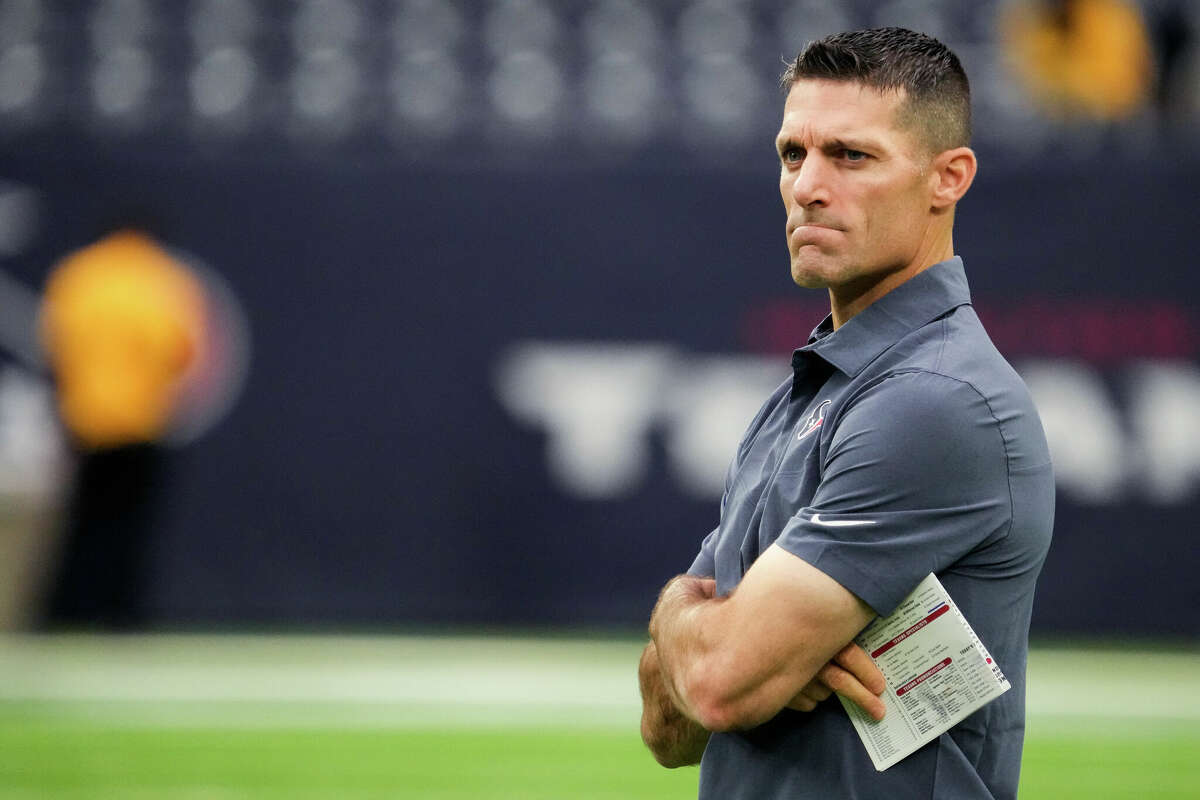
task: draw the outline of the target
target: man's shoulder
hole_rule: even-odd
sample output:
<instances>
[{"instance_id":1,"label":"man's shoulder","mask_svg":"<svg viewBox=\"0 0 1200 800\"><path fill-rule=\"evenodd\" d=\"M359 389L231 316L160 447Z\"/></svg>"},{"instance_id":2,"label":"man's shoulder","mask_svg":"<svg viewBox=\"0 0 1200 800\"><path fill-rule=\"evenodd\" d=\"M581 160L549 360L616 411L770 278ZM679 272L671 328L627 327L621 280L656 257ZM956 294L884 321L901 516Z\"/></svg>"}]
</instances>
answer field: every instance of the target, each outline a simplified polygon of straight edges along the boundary
<instances>
[{"instance_id":1,"label":"man's shoulder","mask_svg":"<svg viewBox=\"0 0 1200 800\"><path fill-rule=\"evenodd\" d=\"M948 374L927 364L905 364L882 370L871 376L866 375L856 390L848 393L843 403L831 410L833 419L831 439L850 441L867 432L881 446L886 445L902 462L918 451L942 452L948 442L964 443L969 440L977 450L989 442L1001 445L1001 437L996 436L996 419L989 397L961 375Z\"/></svg>"},{"instance_id":2,"label":"man's shoulder","mask_svg":"<svg viewBox=\"0 0 1200 800\"><path fill-rule=\"evenodd\" d=\"M971 306L965 305L911 333L873 363L861 376L859 385L885 392L894 409L908 409L909 418L943 430L957 430L959 439L969 430L982 434L987 428L999 433L1002 445L1009 455L1019 454L1021 464L1050 460L1043 430L1030 392L1018 373L995 347Z\"/></svg>"},{"instance_id":3,"label":"man's shoulder","mask_svg":"<svg viewBox=\"0 0 1200 800\"><path fill-rule=\"evenodd\" d=\"M867 381L886 379L894 375L911 372L927 372L970 385L984 397L988 399L1008 395L1010 400L1028 402L1028 391L1015 369L995 347L971 305L963 305L912 331L889 348L865 370L862 377Z\"/></svg>"}]
</instances>

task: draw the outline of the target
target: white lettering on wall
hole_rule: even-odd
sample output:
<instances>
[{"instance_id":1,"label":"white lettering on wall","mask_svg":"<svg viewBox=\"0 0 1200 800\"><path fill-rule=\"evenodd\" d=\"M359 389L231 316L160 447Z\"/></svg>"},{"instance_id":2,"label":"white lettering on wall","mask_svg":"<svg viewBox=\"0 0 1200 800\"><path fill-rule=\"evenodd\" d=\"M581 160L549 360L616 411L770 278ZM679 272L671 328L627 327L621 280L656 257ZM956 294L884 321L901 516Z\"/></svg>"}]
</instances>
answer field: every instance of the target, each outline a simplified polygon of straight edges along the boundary
<instances>
[{"instance_id":1,"label":"white lettering on wall","mask_svg":"<svg viewBox=\"0 0 1200 800\"><path fill-rule=\"evenodd\" d=\"M1081 363L1068 361L1028 361L1019 365L1019 371L1029 388L1040 415L1050 449L1059 490L1082 502L1097 504L1109 503L1121 493L1129 454L1119 414L1111 401L1098 373Z\"/></svg>"},{"instance_id":2,"label":"white lettering on wall","mask_svg":"<svg viewBox=\"0 0 1200 800\"><path fill-rule=\"evenodd\" d=\"M671 473L679 484L690 493L699 497L719 497L723 493L727 469L745 429L771 393L791 372L784 359L746 356L702 357L692 356L673 363L669 391L663 395L666 446Z\"/></svg>"},{"instance_id":3,"label":"white lettering on wall","mask_svg":"<svg viewBox=\"0 0 1200 800\"><path fill-rule=\"evenodd\" d=\"M63 443L55 417L52 389L46 381L12 364L0 367L0 495L45 495L55 490L59 482L63 456Z\"/></svg>"},{"instance_id":4,"label":"white lettering on wall","mask_svg":"<svg viewBox=\"0 0 1200 800\"><path fill-rule=\"evenodd\" d=\"M547 431L547 456L551 474L565 488L585 498L606 498L630 491L641 480L649 464L649 431L656 418L674 354L668 347L652 345L638 346L532 343L514 348L499 366L496 378L500 400L517 419Z\"/></svg>"},{"instance_id":5,"label":"white lettering on wall","mask_svg":"<svg viewBox=\"0 0 1200 800\"><path fill-rule=\"evenodd\" d=\"M1174 504L1186 501L1193 495L1200 481L1200 372L1194 364L1183 362L1147 362L1131 371L1129 384L1131 397L1130 413L1133 432L1140 445L1140 473L1147 491L1151 498L1164 504Z\"/></svg>"},{"instance_id":6,"label":"white lettering on wall","mask_svg":"<svg viewBox=\"0 0 1200 800\"><path fill-rule=\"evenodd\" d=\"M616 498L637 489L647 476L653 437L661 437L667 456L666 470L682 489L701 498L721 496L725 474L743 432L768 395L790 374L786 358L688 355L663 344L529 343L515 347L500 361L495 378L498 395L505 408L523 424L546 432L548 473L565 491L590 499ZM1143 362L1125 369L1126 391L1115 393L1096 369L1081 360L1055 359L1023 362L1018 367L1038 407L1046 433L1059 490L1075 502L1106 506L1134 496L1164 505L1194 500L1200 480L1200 370L1188 361Z\"/></svg>"}]
</instances>

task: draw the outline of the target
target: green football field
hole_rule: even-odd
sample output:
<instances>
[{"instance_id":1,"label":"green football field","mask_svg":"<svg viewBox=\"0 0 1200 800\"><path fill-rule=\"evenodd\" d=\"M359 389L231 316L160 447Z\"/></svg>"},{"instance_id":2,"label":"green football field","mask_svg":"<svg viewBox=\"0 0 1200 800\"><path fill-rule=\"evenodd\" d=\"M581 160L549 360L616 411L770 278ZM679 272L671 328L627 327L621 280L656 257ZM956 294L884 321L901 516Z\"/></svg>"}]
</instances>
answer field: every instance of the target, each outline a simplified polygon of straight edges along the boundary
<instances>
[{"instance_id":1,"label":"green football field","mask_svg":"<svg viewBox=\"0 0 1200 800\"><path fill-rule=\"evenodd\" d=\"M637 735L636 642L629 639L456 637L259 637L141 636L137 637L0 637L0 800L16 798L431 798L686 798L695 796L696 770L663 771L644 751ZM1112 646L1087 648L1035 647L1030 660L1029 725L1021 798L1200 798L1200 654L1193 650Z\"/></svg>"}]
</instances>

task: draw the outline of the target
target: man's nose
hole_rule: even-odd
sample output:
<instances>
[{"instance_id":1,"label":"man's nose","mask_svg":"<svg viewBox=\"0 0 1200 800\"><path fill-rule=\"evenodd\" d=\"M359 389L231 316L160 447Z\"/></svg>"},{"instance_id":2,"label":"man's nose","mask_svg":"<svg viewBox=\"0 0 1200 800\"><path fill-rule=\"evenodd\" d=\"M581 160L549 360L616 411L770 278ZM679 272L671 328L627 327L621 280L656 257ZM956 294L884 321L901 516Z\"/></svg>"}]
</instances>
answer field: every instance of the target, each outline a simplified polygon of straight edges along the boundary
<instances>
[{"instance_id":1,"label":"man's nose","mask_svg":"<svg viewBox=\"0 0 1200 800\"><path fill-rule=\"evenodd\" d=\"M793 198L797 204L804 206L818 205L823 206L828 204L829 198L828 171L829 165L818 156L810 154L803 161L799 167L793 174L791 189Z\"/></svg>"}]
</instances>

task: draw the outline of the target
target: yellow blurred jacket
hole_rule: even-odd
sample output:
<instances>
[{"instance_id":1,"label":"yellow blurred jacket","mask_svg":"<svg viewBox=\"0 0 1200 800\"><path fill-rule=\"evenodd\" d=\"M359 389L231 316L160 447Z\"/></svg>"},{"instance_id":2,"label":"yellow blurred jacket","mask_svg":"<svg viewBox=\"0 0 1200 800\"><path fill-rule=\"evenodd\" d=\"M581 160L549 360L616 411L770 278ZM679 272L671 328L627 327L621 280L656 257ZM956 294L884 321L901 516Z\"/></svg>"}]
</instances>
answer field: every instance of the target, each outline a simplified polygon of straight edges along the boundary
<instances>
[{"instance_id":1,"label":"yellow blurred jacket","mask_svg":"<svg viewBox=\"0 0 1200 800\"><path fill-rule=\"evenodd\" d=\"M1042 110L1055 117L1083 116L1098 119L1120 119L1135 113L1146 102L1154 80L1153 54L1145 24L1138 7L1124 0L1071 0L1066 5L1066 27L1060 26L1044 2L1017 2L1008 6L1001 21L1012 63L1025 86Z\"/></svg>"},{"instance_id":2,"label":"yellow blurred jacket","mask_svg":"<svg viewBox=\"0 0 1200 800\"><path fill-rule=\"evenodd\" d=\"M60 414L66 426L83 446L95 449L155 441L168 429L182 376L201 354L205 313L204 290L196 278L150 237L135 231L119 231L63 259L53 270L44 296L40 322L43 344L57 379Z\"/></svg>"}]
</instances>

